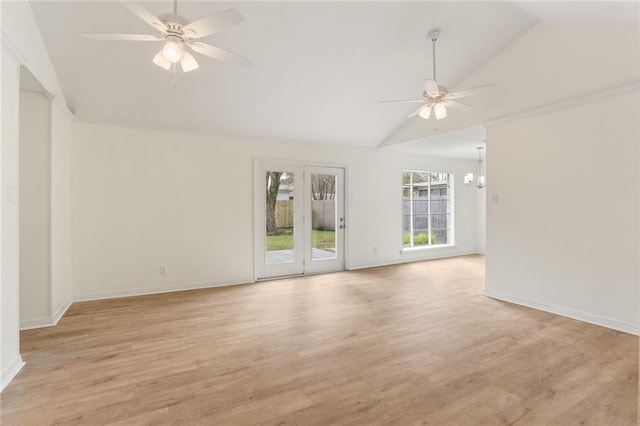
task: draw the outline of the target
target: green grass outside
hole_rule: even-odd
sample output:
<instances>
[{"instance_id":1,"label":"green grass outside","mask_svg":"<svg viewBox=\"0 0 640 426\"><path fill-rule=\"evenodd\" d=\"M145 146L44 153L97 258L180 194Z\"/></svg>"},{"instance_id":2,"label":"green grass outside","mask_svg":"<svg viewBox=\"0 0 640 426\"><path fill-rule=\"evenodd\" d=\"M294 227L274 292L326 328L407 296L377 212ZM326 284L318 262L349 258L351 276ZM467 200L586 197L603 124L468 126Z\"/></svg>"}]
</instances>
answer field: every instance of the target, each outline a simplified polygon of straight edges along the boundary
<instances>
[{"instance_id":1,"label":"green grass outside","mask_svg":"<svg viewBox=\"0 0 640 426\"><path fill-rule=\"evenodd\" d=\"M427 245L428 243L428 237L427 233L423 232L414 236L414 246ZM403 244L407 247L410 243L410 233L404 231L403 236ZM437 244L436 234L432 233L432 245Z\"/></svg>"},{"instance_id":2,"label":"green grass outside","mask_svg":"<svg viewBox=\"0 0 640 426\"><path fill-rule=\"evenodd\" d=\"M335 252L335 231L313 230L312 235L313 247L318 249L327 250Z\"/></svg>"},{"instance_id":3,"label":"green grass outside","mask_svg":"<svg viewBox=\"0 0 640 426\"><path fill-rule=\"evenodd\" d=\"M266 250L269 251L293 249L293 233L289 230L282 230L280 235L266 236ZM335 250L335 231L313 230L312 235L313 247L316 248L326 250Z\"/></svg>"},{"instance_id":4,"label":"green grass outside","mask_svg":"<svg viewBox=\"0 0 640 426\"><path fill-rule=\"evenodd\" d=\"M293 235L274 235L266 237L266 251L284 250L293 248Z\"/></svg>"}]
</instances>

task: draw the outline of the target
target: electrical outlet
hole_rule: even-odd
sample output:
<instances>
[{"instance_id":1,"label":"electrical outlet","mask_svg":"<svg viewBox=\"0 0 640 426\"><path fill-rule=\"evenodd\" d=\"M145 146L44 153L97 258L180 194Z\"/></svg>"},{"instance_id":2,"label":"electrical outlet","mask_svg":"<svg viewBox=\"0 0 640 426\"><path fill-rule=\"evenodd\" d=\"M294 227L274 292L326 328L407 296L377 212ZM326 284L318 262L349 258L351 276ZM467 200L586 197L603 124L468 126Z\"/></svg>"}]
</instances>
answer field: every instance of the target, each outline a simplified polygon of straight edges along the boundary
<instances>
[{"instance_id":1,"label":"electrical outlet","mask_svg":"<svg viewBox=\"0 0 640 426\"><path fill-rule=\"evenodd\" d=\"M492 203L497 204L499 201L499 197L498 193L493 193L491 197Z\"/></svg>"},{"instance_id":2,"label":"electrical outlet","mask_svg":"<svg viewBox=\"0 0 640 426\"><path fill-rule=\"evenodd\" d=\"M160 266L159 271L161 275L167 275L167 267L165 266Z\"/></svg>"}]
</instances>

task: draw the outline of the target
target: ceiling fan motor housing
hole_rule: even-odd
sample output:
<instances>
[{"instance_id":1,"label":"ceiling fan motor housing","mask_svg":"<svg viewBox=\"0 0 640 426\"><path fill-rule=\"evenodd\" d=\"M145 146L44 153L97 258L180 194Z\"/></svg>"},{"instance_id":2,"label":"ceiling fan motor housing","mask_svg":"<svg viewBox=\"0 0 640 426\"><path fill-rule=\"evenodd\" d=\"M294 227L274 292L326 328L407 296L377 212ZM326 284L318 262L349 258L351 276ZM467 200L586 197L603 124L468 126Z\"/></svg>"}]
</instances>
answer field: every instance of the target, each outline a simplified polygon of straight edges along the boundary
<instances>
[{"instance_id":1,"label":"ceiling fan motor housing","mask_svg":"<svg viewBox=\"0 0 640 426\"><path fill-rule=\"evenodd\" d=\"M186 18L180 15L170 13L158 15L158 19L164 23L166 27L168 36L176 36L183 40L184 36L184 28L189 22Z\"/></svg>"},{"instance_id":2,"label":"ceiling fan motor housing","mask_svg":"<svg viewBox=\"0 0 640 426\"><path fill-rule=\"evenodd\" d=\"M443 99L448 93L448 91L446 87L438 85L438 88L439 92L438 96L430 96L425 89L423 92L423 97L431 101L439 101Z\"/></svg>"},{"instance_id":3,"label":"ceiling fan motor housing","mask_svg":"<svg viewBox=\"0 0 640 426\"><path fill-rule=\"evenodd\" d=\"M167 42L174 42L179 45L181 45L185 42L184 41L183 37L178 35L169 34L165 36L166 43Z\"/></svg>"}]
</instances>

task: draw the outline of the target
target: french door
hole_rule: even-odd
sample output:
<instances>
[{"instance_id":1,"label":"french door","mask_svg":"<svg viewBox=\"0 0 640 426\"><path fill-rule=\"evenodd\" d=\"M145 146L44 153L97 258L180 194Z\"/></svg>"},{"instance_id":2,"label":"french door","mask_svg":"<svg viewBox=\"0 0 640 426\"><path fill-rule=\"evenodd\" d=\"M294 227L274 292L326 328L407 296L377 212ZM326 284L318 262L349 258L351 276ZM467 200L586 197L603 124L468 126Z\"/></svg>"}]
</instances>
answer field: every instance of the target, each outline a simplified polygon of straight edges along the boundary
<instances>
[{"instance_id":1,"label":"french door","mask_svg":"<svg viewBox=\"0 0 640 426\"><path fill-rule=\"evenodd\" d=\"M344 205L344 168L322 167L262 161L256 161L255 168L254 195L255 217L255 263L256 279L262 279L283 276L338 271L344 269L344 238L345 228Z\"/></svg>"}]
</instances>

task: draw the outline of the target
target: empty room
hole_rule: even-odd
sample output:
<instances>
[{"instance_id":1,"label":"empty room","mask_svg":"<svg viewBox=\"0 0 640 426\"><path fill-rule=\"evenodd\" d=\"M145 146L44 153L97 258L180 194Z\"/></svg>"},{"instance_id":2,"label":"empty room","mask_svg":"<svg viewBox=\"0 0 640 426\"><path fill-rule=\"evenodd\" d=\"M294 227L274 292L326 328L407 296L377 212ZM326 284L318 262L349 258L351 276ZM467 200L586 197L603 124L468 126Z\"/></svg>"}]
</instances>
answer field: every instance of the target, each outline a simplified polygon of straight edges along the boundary
<instances>
[{"instance_id":1,"label":"empty room","mask_svg":"<svg viewBox=\"0 0 640 426\"><path fill-rule=\"evenodd\" d=\"M638 425L640 300L640 2L413 1L285 2L2 0L1 5L0 144L0 424L5 425L269 425Z\"/></svg>"}]
</instances>

